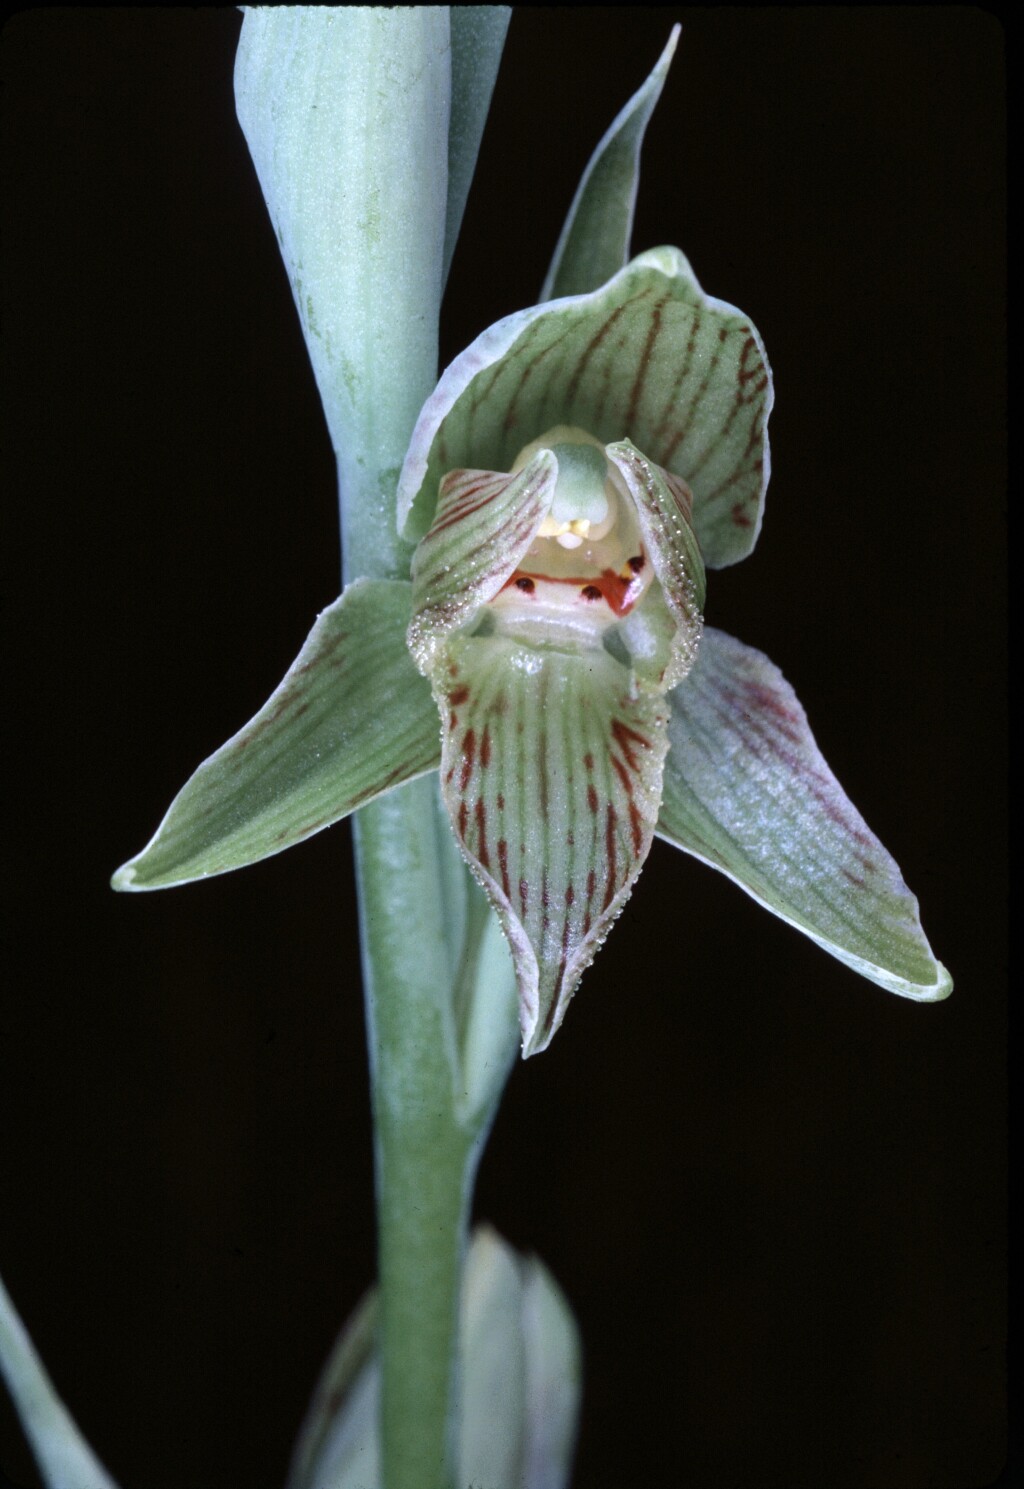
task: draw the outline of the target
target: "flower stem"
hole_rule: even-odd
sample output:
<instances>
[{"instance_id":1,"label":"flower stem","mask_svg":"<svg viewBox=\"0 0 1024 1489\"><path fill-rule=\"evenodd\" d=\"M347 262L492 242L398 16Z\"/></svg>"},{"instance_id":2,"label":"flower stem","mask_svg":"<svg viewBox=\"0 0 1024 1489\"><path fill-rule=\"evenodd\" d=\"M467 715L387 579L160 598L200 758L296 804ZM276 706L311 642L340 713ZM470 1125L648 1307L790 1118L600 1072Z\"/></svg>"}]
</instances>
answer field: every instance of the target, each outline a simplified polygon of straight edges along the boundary
<instances>
[{"instance_id":1,"label":"flower stem","mask_svg":"<svg viewBox=\"0 0 1024 1489\"><path fill-rule=\"evenodd\" d=\"M419 780L363 810L357 820L356 841L374 1114L378 1197L382 1463L385 1489L453 1489L457 1443L457 1326L460 1277L478 1140L456 1117L458 1058L451 1003L451 970L438 865L435 782Z\"/></svg>"}]
</instances>

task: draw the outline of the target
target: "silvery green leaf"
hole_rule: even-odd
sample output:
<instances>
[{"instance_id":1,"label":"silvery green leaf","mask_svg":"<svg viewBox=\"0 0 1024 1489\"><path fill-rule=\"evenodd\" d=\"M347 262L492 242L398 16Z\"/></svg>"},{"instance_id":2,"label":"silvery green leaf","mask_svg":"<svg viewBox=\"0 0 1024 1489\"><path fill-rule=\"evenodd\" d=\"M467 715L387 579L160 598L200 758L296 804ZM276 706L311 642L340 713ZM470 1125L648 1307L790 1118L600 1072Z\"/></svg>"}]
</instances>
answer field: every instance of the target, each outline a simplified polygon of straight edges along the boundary
<instances>
[{"instance_id":1,"label":"silvery green leaf","mask_svg":"<svg viewBox=\"0 0 1024 1489\"><path fill-rule=\"evenodd\" d=\"M348 574L396 572L393 490L416 413L435 376L447 205L451 60L448 7L276 7L247 9L234 70L237 109L283 257L338 460ZM467 121L463 160L477 124Z\"/></svg>"},{"instance_id":2,"label":"silvery green leaf","mask_svg":"<svg viewBox=\"0 0 1024 1489\"><path fill-rule=\"evenodd\" d=\"M528 1426L524 1478L527 1489L565 1489L569 1479L576 1438L582 1386L581 1339L570 1306L557 1283L540 1260L532 1255L524 1263L523 1325L526 1348L526 1405Z\"/></svg>"},{"instance_id":3,"label":"silvery green leaf","mask_svg":"<svg viewBox=\"0 0 1024 1489\"><path fill-rule=\"evenodd\" d=\"M405 644L411 589L407 582L363 579L349 585L340 599L322 612L290 670L259 713L198 768L171 805L150 844L113 876L116 890L141 890L163 888L239 868L281 851L342 818L380 794L437 767L440 755L437 714L427 683L416 670Z\"/></svg>"},{"instance_id":4,"label":"silvery green leaf","mask_svg":"<svg viewBox=\"0 0 1024 1489\"><path fill-rule=\"evenodd\" d=\"M321 1375L296 1442L285 1489L355 1489L355 1485L370 1487L381 1483L377 1423L379 1396L379 1369L373 1355L378 1313L376 1289L366 1293L336 1342Z\"/></svg>"},{"instance_id":5,"label":"silvery green leaf","mask_svg":"<svg viewBox=\"0 0 1024 1489\"><path fill-rule=\"evenodd\" d=\"M539 1260L518 1255L490 1227L480 1226L473 1235L464 1269L460 1315L460 1357L463 1362L459 1484L507 1489L567 1489L575 1440L581 1383L579 1335L567 1301ZM372 1346L374 1295L370 1293L344 1331L323 1372L296 1447L286 1489L381 1489L376 1417L379 1398L379 1370Z\"/></svg>"},{"instance_id":6,"label":"silvery green leaf","mask_svg":"<svg viewBox=\"0 0 1024 1489\"><path fill-rule=\"evenodd\" d=\"M757 900L856 971L890 991L921 1001L943 999L952 990L950 975L933 954L921 928L917 902L904 883L898 867L843 792L818 749L792 688L766 656L717 630L707 628L694 670L669 696L671 715L658 835L728 875Z\"/></svg>"},{"instance_id":7,"label":"silvery green leaf","mask_svg":"<svg viewBox=\"0 0 1024 1489\"><path fill-rule=\"evenodd\" d=\"M449 136L446 228L444 246L443 279L447 279L470 187L511 14L511 6L461 5L450 8L451 40L451 112Z\"/></svg>"},{"instance_id":8,"label":"silvery green leaf","mask_svg":"<svg viewBox=\"0 0 1024 1489\"><path fill-rule=\"evenodd\" d=\"M628 260L639 177L640 153L646 128L662 90L681 30L678 24L673 27L661 57L645 83L620 111L593 153L577 189L540 294L541 301L584 293L598 288L622 268Z\"/></svg>"},{"instance_id":9,"label":"silvery green leaf","mask_svg":"<svg viewBox=\"0 0 1024 1489\"><path fill-rule=\"evenodd\" d=\"M4 1377L47 1489L117 1489L114 1481L96 1458L55 1389L0 1278L0 1372Z\"/></svg>"}]
</instances>

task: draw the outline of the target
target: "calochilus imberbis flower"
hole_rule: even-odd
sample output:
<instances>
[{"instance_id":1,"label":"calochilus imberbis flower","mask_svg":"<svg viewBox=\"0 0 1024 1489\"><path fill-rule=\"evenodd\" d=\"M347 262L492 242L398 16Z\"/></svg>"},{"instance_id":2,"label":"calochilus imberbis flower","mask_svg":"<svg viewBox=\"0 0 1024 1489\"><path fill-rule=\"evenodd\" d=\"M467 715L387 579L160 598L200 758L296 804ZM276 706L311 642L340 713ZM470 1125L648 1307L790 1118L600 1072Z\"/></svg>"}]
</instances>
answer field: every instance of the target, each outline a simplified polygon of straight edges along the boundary
<instances>
[{"instance_id":1,"label":"calochilus imberbis flower","mask_svg":"<svg viewBox=\"0 0 1024 1489\"><path fill-rule=\"evenodd\" d=\"M495 909L515 959L524 1054L547 1046L583 973L630 894L656 834L713 866L858 972L896 993L925 1001L947 996L952 983L923 936L915 898L822 759L792 690L764 655L702 623L706 573L749 555L760 532L769 468L767 421L774 393L761 336L741 310L705 294L683 253L665 246L627 260L639 145L674 46L674 36L656 70L615 121L586 170L539 303L490 326L449 367L419 414L397 486L396 528L414 547L409 580L356 578L320 617L295 663L262 712L199 769L174 802L151 844L115 876L118 888L149 889L228 870L285 848L410 779L438 768L447 815L462 853Z\"/></svg>"}]
</instances>

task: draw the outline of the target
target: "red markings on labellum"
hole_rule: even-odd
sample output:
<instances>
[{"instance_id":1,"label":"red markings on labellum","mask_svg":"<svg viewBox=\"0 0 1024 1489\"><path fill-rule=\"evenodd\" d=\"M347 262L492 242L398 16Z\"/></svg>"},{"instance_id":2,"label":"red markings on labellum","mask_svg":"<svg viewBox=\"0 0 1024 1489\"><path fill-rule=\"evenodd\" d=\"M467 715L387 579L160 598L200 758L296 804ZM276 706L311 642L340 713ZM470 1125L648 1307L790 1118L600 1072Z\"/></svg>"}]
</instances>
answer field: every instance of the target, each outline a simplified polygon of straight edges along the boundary
<instances>
[{"instance_id":1,"label":"red markings on labellum","mask_svg":"<svg viewBox=\"0 0 1024 1489\"><path fill-rule=\"evenodd\" d=\"M597 792L593 784L588 784L587 793L587 797L588 807L592 814L596 814L598 809L598 797Z\"/></svg>"},{"instance_id":2,"label":"red markings on labellum","mask_svg":"<svg viewBox=\"0 0 1024 1489\"><path fill-rule=\"evenodd\" d=\"M629 806L631 836L634 856L639 857L642 851L643 837L643 823L639 810L631 799Z\"/></svg>"},{"instance_id":3,"label":"red markings on labellum","mask_svg":"<svg viewBox=\"0 0 1024 1489\"><path fill-rule=\"evenodd\" d=\"M613 719L611 726L611 730L613 737L621 750L631 770L636 771L638 767L638 761L633 746L638 745L645 749L649 749L650 745L648 740L627 725L620 719Z\"/></svg>"},{"instance_id":4,"label":"red markings on labellum","mask_svg":"<svg viewBox=\"0 0 1024 1489\"><path fill-rule=\"evenodd\" d=\"M612 753L609 757L625 793L632 799L633 793L633 784L632 779L625 765Z\"/></svg>"},{"instance_id":5,"label":"red markings on labellum","mask_svg":"<svg viewBox=\"0 0 1024 1489\"><path fill-rule=\"evenodd\" d=\"M588 773L592 772L594 768L594 758L592 752L586 752L583 757L583 762Z\"/></svg>"},{"instance_id":6,"label":"red markings on labellum","mask_svg":"<svg viewBox=\"0 0 1024 1489\"><path fill-rule=\"evenodd\" d=\"M736 526L743 528L750 528L753 524L752 520L746 511L745 507L745 503L739 502L732 506L730 514L732 523Z\"/></svg>"},{"instance_id":7,"label":"red markings on labellum","mask_svg":"<svg viewBox=\"0 0 1024 1489\"><path fill-rule=\"evenodd\" d=\"M522 912L522 916L524 919L527 913L528 903L529 887L527 881L523 878L521 878L518 885L519 895Z\"/></svg>"},{"instance_id":8,"label":"red markings on labellum","mask_svg":"<svg viewBox=\"0 0 1024 1489\"><path fill-rule=\"evenodd\" d=\"M508 872L508 847L506 839L500 839L497 845L497 851L503 891L506 899L510 898L510 884Z\"/></svg>"},{"instance_id":9,"label":"red markings on labellum","mask_svg":"<svg viewBox=\"0 0 1024 1489\"><path fill-rule=\"evenodd\" d=\"M499 812L504 812L505 808L505 799L503 793L499 792L497 795L497 805Z\"/></svg>"},{"instance_id":10,"label":"red markings on labellum","mask_svg":"<svg viewBox=\"0 0 1024 1489\"><path fill-rule=\"evenodd\" d=\"M449 694L449 703L455 707L460 706L467 701L470 695L470 691L469 687L465 685L461 685Z\"/></svg>"},{"instance_id":11,"label":"red markings on labellum","mask_svg":"<svg viewBox=\"0 0 1024 1489\"><path fill-rule=\"evenodd\" d=\"M459 785L460 792L464 793L467 788L472 772L475 757L476 739L474 728L470 728L466 733L463 743L463 762Z\"/></svg>"},{"instance_id":12,"label":"red markings on labellum","mask_svg":"<svg viewBox=\"0 0 1024 1489\"><path fill-rule=\"evenodd\" d=\"M489 726L485 725L484 731L481 742L480 757L480 764L482 769L486 770L490 764L491 756L491 738L489 730Z\"/></svg>"},{"instance_id":13,"label":"red markings on labellum","mask_svg":"<svg viewBox=\"0 0 1024 1489\"><path fill-rule=\"evenodd\" d=\"M486 839L486 808L482 797L478 797L474 812L478 838L478 845L477 856L483 868L489 871L490 865Z\"/></svg>"},{"instance_id":14,"label":"red markings on labellum","mask_svg":"<svg viewBox=\"0 0 1024 1489\"><path fill-rule=\"evenodd\" d=\"M575 896L574 888L570 883L565 892L565 902L567 908L571 908L574 902Z\"/></svg>"},{"instance_id":15,"label":"red markings on labellum","mask_svg":"<svg viewBox=\"0 0 1024 1489\"><path fill-rule=\"evenodd\" d=\"M588 601L604 600L617 618L622 618L630 612L636 602L634 591L634 576L640 573L644 566L644 556L635 556L629 560L630 575L624 575L607 568L597 577L575 576L550 576L538 573L527 574L517 569L502 587L502 591L513 587L525 594L536 595L538 583L578 589L582 597Z\"/></svg>"},{"instance_id":16,"label":"red markings on labellum","mask_svg":"<svg viewBox=\"0 0 1024 1489\"><path fill-rule=\"evenodd\" d=\"M589 933L592 923L591 907L596 889L596 874L593 869L588 872L586 887L587 901L587 907L582 927L582 932L585 937Z\"/></svg>"},{"instance_id":17,"label":"red markings on labellum","mask_svg":"<svg viewBox=\"0 0 1024 1489\"><path fill-rule=\"evenodd\" d=\"M617 877L617 846L616 831L618 818L614 806L609 802L607 809L605 839L606 856L608 863L608 872L604 899L602 906L602 912L607 909L614 895Z\"/></svg>"}]
</instances>

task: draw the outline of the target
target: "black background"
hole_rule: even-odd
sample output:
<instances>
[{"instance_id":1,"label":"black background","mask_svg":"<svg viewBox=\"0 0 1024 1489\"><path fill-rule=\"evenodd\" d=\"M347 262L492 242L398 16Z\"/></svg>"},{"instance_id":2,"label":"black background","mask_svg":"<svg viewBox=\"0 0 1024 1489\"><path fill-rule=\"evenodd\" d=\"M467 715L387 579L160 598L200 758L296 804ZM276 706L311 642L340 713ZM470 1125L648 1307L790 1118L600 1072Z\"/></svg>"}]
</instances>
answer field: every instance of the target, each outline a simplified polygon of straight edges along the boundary
<instances>
[{"instance_id":1,"label":"black background","mask_svg":"<svg viewBox=\"0 0 1024 1489\"><path fill-rule=\"evenodd\" d=\"M477 1212L547 1263L573 1303L586 1341L586 1385L575 1489L667 1484L895 1489L989 1484L1004 1458L1004 597L1005 525L1003 33L980 9L524 9L514 19L444 312L443 360L498 317L532 302L587 155L681 18L683 41L648 137L633 247L678 243L710 292L744 308L762 331L776 375L772 479L762 540L750 561L710 577L707 619L766 651L794 684L829 762L920 898L926 931L957 983L949 1002L921 1007L865 983L705 868L660 844L549 1053L515 1069L479 1179ZM0 1014L0 1265L61 1392L123 1489L271 1489L279 1484L312 1383L338 1328L373 1275L371 1135L347 825L239 875L157 896L114 897L107 876L142 845L189 771L262 704L338 583L333 462L285 277L232 105L235 10L29 10L4 30L5 737L8 974ZM36 1481L7 1403L0 1407L0 1464L17 1486Z\"/></svg>"}]
</instances>

